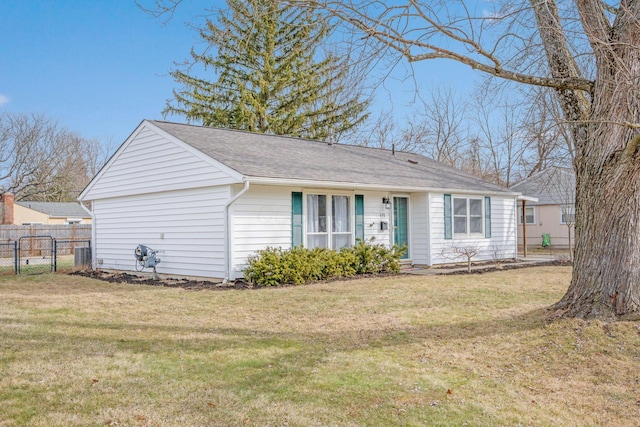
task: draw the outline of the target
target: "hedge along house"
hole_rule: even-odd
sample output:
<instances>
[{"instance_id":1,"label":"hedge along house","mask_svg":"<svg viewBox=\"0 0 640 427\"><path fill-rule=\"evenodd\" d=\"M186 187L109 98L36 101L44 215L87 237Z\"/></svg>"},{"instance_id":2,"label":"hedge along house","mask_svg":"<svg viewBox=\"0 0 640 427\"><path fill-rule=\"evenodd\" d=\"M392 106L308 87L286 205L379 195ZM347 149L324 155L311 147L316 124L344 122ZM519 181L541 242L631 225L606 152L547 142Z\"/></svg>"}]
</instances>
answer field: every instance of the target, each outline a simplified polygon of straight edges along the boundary
<instances>
[{"instance_id":1,"label":"hedge along house","mask_svg":"<svg viewBox=\"0 0 640 427\"><path fill-rule=\"evenodd\" d=\"M79 196L79 200L90 207L93 218L93 267L117 270L135 270L134 250L140 242L158 251L161 262L156 269L162 274L235 280L241 277L248 257L267 247L289 248L293 246L341 248L362 239L386 245L407 245L407 262L426 266L453 262L453 248L472 247L479 249L475 261L517 257L516 202L518 194L417 154L158 121L144 120L121 146Z\"/></svg>"}]
</instances>

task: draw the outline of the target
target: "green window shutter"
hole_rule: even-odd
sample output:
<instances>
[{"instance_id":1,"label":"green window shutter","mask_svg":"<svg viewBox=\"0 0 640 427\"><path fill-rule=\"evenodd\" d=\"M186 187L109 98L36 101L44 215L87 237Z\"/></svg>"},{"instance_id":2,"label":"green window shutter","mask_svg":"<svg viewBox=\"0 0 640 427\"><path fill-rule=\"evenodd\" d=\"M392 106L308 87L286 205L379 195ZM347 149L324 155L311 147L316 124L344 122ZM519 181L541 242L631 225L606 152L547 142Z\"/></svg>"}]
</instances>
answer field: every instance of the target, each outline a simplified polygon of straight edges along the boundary
<instances>
[{"instance_id":1,"label":"green window shutter","mask_svg":"<svg viewBox=\"0 0 640 427\"><path fill-rule=\"evenodd\" d=\"M487 196L485 196L484 201L485 207L484 205L485 213L485 237L490 239L491 235L491 198Z\"/></svg>"},{"instance_id":2,"label":"green window shutter","mask_svg":"<svg viewBox=\"0 0 640 427\"><path fill-rule=\"evenodd\" d=\"M364 241L364 195L355 195L355 238Z\"/></svg>"},{"instance_id":3,"label":"green window shutter","mask_svg":"<svg viewBox=\"0 0 640 427\"><path fill-rule=\"evenodd\" d=\"M303 201L301 192L292 192L292 247L298 246L302 246L303 242Z\"/></svg>"},{"instance_id":4,"label":"green window shutter","mask_svg":"<svg viewBox=\"0 0 640 427\"><path fill-rule=\"evenodd\" d=\"M451 194L444 194L444 239L452 239L452 211L451 198Z\"/></svg>"}]
</instances>

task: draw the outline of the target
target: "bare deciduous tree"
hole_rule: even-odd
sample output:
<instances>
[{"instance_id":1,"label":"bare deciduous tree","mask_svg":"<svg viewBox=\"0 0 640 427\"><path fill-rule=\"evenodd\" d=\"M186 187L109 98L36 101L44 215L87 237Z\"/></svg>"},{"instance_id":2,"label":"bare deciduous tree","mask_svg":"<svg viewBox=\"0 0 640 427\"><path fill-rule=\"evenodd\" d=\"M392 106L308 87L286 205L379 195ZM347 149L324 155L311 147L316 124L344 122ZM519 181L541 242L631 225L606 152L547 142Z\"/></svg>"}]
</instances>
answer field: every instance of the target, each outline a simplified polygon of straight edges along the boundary
<instances>
[{"instance_id":1,"label":"bare deciduous tree","mask_svg":"<svg viewBox=\"0 0 640 427\"><path fill-rule=\"evenodd\" d=\"M14 193L17 200L48 201L74 201L80 192L93 176L106 158L106 153L97 140L87 140L64 128L60 127L57 123L43 115L15 114L4 113L0 115L0 188L2 192L8 191Z\"/></svg>"},{"instance_id":2,"label":"bare deciduous tree","mask_svg":"<svg viewBox=\"0 0 640 427\"><path fill-rule=\"evenodd\" d=\"M575 176L572 169L556 167L549 168L542 190L548 194L548 197L560 207L561 222L566 225L569 249L569 254L570 260L573 260L572 233L575 223Z\"/></svg>"},{"instance_id":3,"label":"bare deciduous tree","mask_svg":"<svg viewBox=\"0 0 640 427\"><path fill-rule=\"evenodd\" d=\"M452 246L449 248L444 247L439 254L444 258L454 260L461 258L466 259L467 267L467 272L471 274L472 268L472 259L479 254L481 250L480 247L473 245L469 245L465 246Z\"/></svg>"},{"instance_id":4,"label":"bare deciduous tree","mask_svg":"<svg viewBox=\"0 0 640 427\"><path fill-rule=\"evenodd\" d=\"M468 104L450 88L436 87L430 91L430 96L423 102L419 118L427 130L427 145L426 154L436 160L454 166L459 166L462 148L469 135L469 130L465 118L465 111Z\"/></svg>"},{"instance_id":5,"label":"bare deciduous tree","mask_svg":"<svg viewBox=\"0 0 640 427\"><path fill-rule=\"evenodd\" d=\"M520 3L496 2L494 11L477 10L463 1L422 2L411 0L397 6L371 0L291 0L294 4L324 9L328 14L355 29L390 55L394 53L411 62L438 59L447 59L457 61L489 75L519 83L551 88L555 93L574 145L576 178L576 242L573 274L570 288L556 307L559 315L588 318L640 318L640 268L629 268L640 264L640 120L640 0L623 0L615 4L600 0L577 0L560 3L553 0L535 0Z\"/></svg>"},{"instance_id":6,"label":"bare deciduous tree","mask_svg":"<svg viewBox=\"0 0 640 427\"><path fill-rule=\"evenodd\" d=\"M521 174L518 170L527 154L528 146L522 131L520 106L515 103L501 97L488 94L491 87L484 86L473 96L471 119L475 124L475 129L478 134L477 140L480 145L479 153L484 170L483 177L497 183L507 187L512 184L514 179Z\"/></svg>"},{"instance_id":7,"label":"bare deciduous tree","mask_svg":"<svg viewBox=\"0 0 640 427\"><path fill-rule=\"evenodd\" d=\"M485 179L507 186L549 165L568 164L565 143L561 137L562 126L557 123L553 108L555 104L547 106L540 100L533 104L529 100L519 97L511 101L502 96L491 82L483 82L468 101L455 93L453 89L436 86L430 90L426 96L420 96L402 123L397 122L390 113L384 112L371 124L358 132L352 143L391 149L393 143L398 150L417 152L444 163L467 171Z\"/></svg>"},{"instance_id":8,"label":"bare deciduous tree","mask_svg":"<svg viewBox=\"0 0 640 427\"><path fill-rule=\"evenodd\" d=\"M358 139L354 139L353 143L389 149L394 145L396 149L401 151L418 152L436 160L452 166L461 166L461 159L469 132L465 113L466 103L449 88L444 88L438 86L429 91L429 96L418 100L401 125L396 122L391 114L383 111L376 120L359 132Z\"/></svg>"},{"instance_id":9,"label":"bare deciduous tree","mask_svg":"<svg viewBox=\"0 0 640 427\"><path fill-rule=\"evenodd\" d=\"M389 112L384 111L368 126L361 130L358 134L359 139L354 139L354 143L373 147L390 148L393 144L397 150L419 153L452 166L459 166L461 151L468 133L468 129L465 123L465 104L455 94L451 88L443 88L438 86L429 91L429 97L419 98L400 127L396 125L396 121Z\"/></svg>"},{"instance_id":10,"label":"bare deciduous tree","mask_svg":"<svg viewBox=\"0 0 640 427\"><path fill-rule=\"evenodd\" d=\"M575 157L573 142L569 129L563 119L559 104L552 91L546 88L534 87L527 91L531 105L523 119L523 130L529 153L523 160L523 168L526 172L526 176L531 176L539 172L555 166L561 166L572 167Z\"/></svg>"}]
</instances>

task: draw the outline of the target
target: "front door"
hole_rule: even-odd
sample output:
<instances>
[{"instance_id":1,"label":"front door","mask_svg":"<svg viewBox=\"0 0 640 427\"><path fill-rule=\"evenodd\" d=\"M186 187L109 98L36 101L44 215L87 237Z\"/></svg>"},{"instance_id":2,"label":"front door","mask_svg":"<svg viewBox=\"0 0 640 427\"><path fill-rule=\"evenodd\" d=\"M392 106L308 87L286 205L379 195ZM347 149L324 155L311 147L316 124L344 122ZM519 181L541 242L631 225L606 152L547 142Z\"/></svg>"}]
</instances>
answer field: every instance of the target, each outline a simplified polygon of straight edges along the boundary
<instances>
[{"instance_id":1,"label":"front door","mask_svg":"<svg viewBox=\"0 0 640 427\"><path fill-rule=\"evenodd\" d=\"M402 258L405 259L409 258L408 247L408 197L393 197L393 242L400 247L406 246L407 250Z\"/></svg>"}]
</instances>

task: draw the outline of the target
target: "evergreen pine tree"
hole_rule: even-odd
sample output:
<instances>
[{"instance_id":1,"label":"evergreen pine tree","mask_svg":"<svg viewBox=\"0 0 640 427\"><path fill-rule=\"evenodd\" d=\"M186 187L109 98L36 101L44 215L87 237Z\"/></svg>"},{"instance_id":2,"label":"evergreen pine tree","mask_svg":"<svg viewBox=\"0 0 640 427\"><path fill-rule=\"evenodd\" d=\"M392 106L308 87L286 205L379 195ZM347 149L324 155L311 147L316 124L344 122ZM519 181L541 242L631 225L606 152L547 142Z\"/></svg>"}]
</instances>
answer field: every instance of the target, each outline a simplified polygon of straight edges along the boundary
<instances>
[{"instance_id":1,"label":"evergreen pine tree","mask_svg":"<svg viewBox=\"0 0 640 427\"><path fill-rule=\"evenodd\" d=\"M344 87L345 76L349 71L347 62L329 54L320 60L321 48L330 30L329 25L307 9L286 8L271 0L228 0L229 11L220 13L217 24L209 19L198 35L209 45L202 54L191 49L193 64L202 65L205 71L214 71L217 78L215 82L194 75L188 70L174 70L171 74L182 89L173 91L174 99L168 101L164 114L184 115L188 121L200 122L204 125L273 134L320 139L326 139L331 133L339 134L355 127L366 120L368 101L362 99L357 88Z\"/></svg>"}]
</instances>

